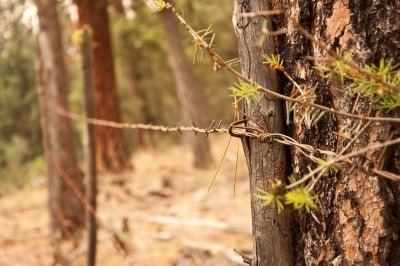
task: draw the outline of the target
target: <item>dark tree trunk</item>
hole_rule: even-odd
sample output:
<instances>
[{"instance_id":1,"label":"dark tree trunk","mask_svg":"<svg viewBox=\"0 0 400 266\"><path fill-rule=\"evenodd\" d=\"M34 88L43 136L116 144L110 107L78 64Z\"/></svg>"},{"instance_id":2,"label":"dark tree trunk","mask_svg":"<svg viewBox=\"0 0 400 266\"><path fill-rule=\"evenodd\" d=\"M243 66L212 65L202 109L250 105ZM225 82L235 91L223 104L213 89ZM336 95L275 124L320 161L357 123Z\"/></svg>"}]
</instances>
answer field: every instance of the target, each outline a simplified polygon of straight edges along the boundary
<instances>
[{"instance_id":1,"label":"dark tree trunk","mask_svg":"<svg viewBox=\"0 0 400 266\"><path fill-rule=\"evenodd\" d=\"M169 64L173 72L177 88L177 94L182 107L183 115L187 123L195 122L198 126L203 127L209 126L206 114L207 114L206 107L207 103L203 93L197 84L186 58L183 46L181 42L180 29L177 21L173 14L167 10L159 12L161 13L161 20L164 28L167 46ZM197 135L191 140L194 156L194 166L198 168L206 168L212 162L212 158L209 143L204 135Z\"/></svg>"},{"instance_id":2,"label":"dark tree trunk","mask_svg":"<svg viewBox=\"0 0 400 266\"><path fill-rule=\"evenodd\" d=\"M84 218L84 210L81 203L64 180L72 181L77 189L82 190L82 174L78 167L73 147L74 147L71 127L69 119L56 113L57 108L68 110L68 103L67 99L68 89L68 84L63 55L64 54L63 47L61 40L61 30L58 19L55 1L45 0L36 0L40 25L39 42L40 58L38 66L39 98L40 102L45 158L48 166L50 199L49 197L50 208L51 228L54 242L58 242L60 233L64 236L74 233L82 227Z\"/></svg>"},{"instance_id":3,"label":"dark tree trunk","mask_svg":"<svg viewBox=\"0 0 400 266\"><path fill-rule=\"evenodd\" d=\"M283 57L285 70L300 84L318 85L317 93L317 102L335 109L358 114L377 115L365 96L356 101L352 94L344 90L338 79L326 80L315 67L315 62L306 60L306 56L321 57L327 53L320 45L311 42L294 28L297 22L318 40L324 42L330 50L339 49L349 51L354 60L360 63L378 63L381 58L398 62L400 58L400 17L398 13L400 5L397 1L343 1L339 0L319 2L304 0L272 0L272 4L275 9L288 8L288 15L274 16L275 31L286 27L288 34L275 39L276 52L271 44L269 53L279 53ZM328 176L320 180L315 188L321 204L320 210L310 215L304 214L296 219L293 232L293 265L398 265L399 254L399 186L376 176L371 176L355 168L338 172L330 171ZM309 128L303 123L294 124L290 132L297 141L319 148L340 152L348 141L332 133L337 131L351 120L326 114L317 124ZM248 36L260 35L261 18L248 19L249 25L243 29L238 29L239 43L243 72L262 85L266 86L250 73L262 68L251 68L255 61L261 60L261 54L254 55L256 59L243 60L242 49L249 50L251 55L258 39L252 39ZM355 151L372 144L388 140L391 134L398 135L398 129L393 129L391 125L380 123L372 123L370 127L362 134L358 141L348 152ZM399 173L399 157L397 148L375 151L365 155L377 167L382 166ZM298 178L305 174L310 163L293 149L288 173ZM261 9L267 10L268 6L264 5L260 8L259 4L266 1L235 1L236 11L241 12L257 11ZM268 163L261 157L252 157L248 154L251 179L253 166ZM280 83L286 94L290 93L292 86L285 78L281 78ZM238 3L249 2L249 10L240 9ZM249 29L258 27L257 33L250 34ZM263 102L261 109L265 108L269 102ZM265 153L268 148L261 148ZM263 251L256 248L257 253ZM259 239L265 243L266 239ZM273 265L265 263L259 265ZM273 245L273 241L267 241Z\"/></svg>"},{"instance_id":4,"label":"dark tree trunk","mask_svg":"<svg viewBox=\"0 0 400 266\"><path fill-rule=\"evenodd\" d=\"M257 188L267 190L270 181L277 179L286 182L286 165L285 150L282 145L275 143L262 144L257 139L244 138L242 141L249 170L253 227L253 257L252 266L279 265L290 265L292 261L292 245L290 225L290 215L288 211L278 214L275 208L271 206L265 207L260 199L256 198ZM270 71L263 62L263 54L269 54L275 52L275 45L273 39L269 37L260 47L255 44L259 43L262 24L264 19L260 17L251 20L234 16L234 26L239 42L238 49L242 72L245 77L265 87L279 92L276 74ZM281 101L265 95L261 101L259 107L255 108L256 104L252 102L251 106L243 106L247 115L261 124L271 133L283 133L284 122ZM266 10L271 8L268 1L255 0L249 1L238 1L234 0L234 13ZM248 126L255 128L260 127L249 119ZM267 26L271 30L272 26L269 20Z\"/></svg>"},{"instance_id":5,"label":"dark tree trunk","mask_svg":"<svg viewBox=\"0 0 400 266\"><path fill-rule=\"evenodd\" d=\"M94 125L86 124L84 130L83 144L84 152L85 178L85 194L89 204L90 204L90 208L86 208L86 225L88 233L88 241L87 264L89 266L95 266L97 235L96 208L97 185L97 181L95 159L95 145L94 141L95 137L95 129ZM95 106L93 94L92 48L92 43L90 39L90 35L89 31L86 27L82 33L82 39L83 41L81 46L82 64L82 69L84 80L84 109L86 118L91 118L95 117Z\"/></svg>"},{"instance_id":6,"label":"dark tree trunk","mask_svg":"<svg viewBox=\"0 0 400 266\"><path fill-rule=\"evenodd\" d=\"M79 24L82 26L89 25L93 32L93 70L94 76L95 98L97 109L96 115L98 119L120 122L121 118L117 93L115 74L110 35L109 20L107 9L108 2L105 0L76 0L79 16ZM105 127L98 127L96 131L96 157L98 170L121 171L127 163L125 151L123 145L123 136L120 129Z\"/></svg>"}]
</instances>

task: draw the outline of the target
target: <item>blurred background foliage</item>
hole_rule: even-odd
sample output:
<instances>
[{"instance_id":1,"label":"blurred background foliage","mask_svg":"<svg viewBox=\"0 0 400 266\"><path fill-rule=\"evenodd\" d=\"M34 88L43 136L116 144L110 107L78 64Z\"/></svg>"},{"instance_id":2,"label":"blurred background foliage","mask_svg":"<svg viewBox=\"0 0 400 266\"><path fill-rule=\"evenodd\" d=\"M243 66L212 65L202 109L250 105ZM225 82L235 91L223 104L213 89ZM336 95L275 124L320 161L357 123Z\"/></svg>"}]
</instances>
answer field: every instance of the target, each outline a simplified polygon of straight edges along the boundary
<instances>
[{"instance_id":1,"label":"blurred background foliage","mask_svg":"<svg viewBox=\"0 0 400 266\"><path fill-rule=\"evenodd\" d=\"M0 115L0 186L5 187L16 186L20 187L32 178L32 166L35 165L43 169L41 161L42 147L41 143L40 122L35 76L36 39L31 28L24 25L24 17L25 11L28 5L22 0L16 1L2 1L0 7L0 30L2 33L0 36Z\"/></svg>"},{"instance_id":2,"label":"blurred background foliage","mask_svg":"<svg viewBox=\"0 0 400 266\"><path fill-rule=\"evenodd\" d=\"M35 70L35 61L37 53L35 27L25 17L33 4L27 0L0 1L0 53L0 191L23 186L30 183L33 179L46 174L43 161L39 111ZM175 82L167 60L167 52L165 37L158 15L150 7L151 1L137 1L126 1L124 13L110 5L113 50L116 69L118 90L123 121L133 123L146 123L172 125L182 124L182 115L175 91ZM204 0L200 1L176 0L176 7L183 12L184 16L195 29L202 30L212 25L212 30L217 34L214 43L222 56L228 60L237 57L236 41L231 24L225 23L231 20L231 7L222 0ZM198 52L196 62L191 65L200 88L205 91L211 107L206 115L209 120L224 120L226 125L234 118L231 106L232 100L227 89L235 80L228 74L223 71L213 71L213 65L206 55L203 60ZM72 111L81 113L82 87L79 52L72 42L72 36L76 27L69 14L68 1L60 1L60 16L63 23L63 33L65 42L66 58L70 80L70 103ZM146 133L141 136L136 132L126 131L127 148L132 152L140 146L155 148L181 141L179 135L168 135L156 133ZM187 61L192 62L195 50L191 37L182 31L182 40L186 48ZM81 124L74 123L76 143L81 159Z\"/></svg>"}]
</instances>

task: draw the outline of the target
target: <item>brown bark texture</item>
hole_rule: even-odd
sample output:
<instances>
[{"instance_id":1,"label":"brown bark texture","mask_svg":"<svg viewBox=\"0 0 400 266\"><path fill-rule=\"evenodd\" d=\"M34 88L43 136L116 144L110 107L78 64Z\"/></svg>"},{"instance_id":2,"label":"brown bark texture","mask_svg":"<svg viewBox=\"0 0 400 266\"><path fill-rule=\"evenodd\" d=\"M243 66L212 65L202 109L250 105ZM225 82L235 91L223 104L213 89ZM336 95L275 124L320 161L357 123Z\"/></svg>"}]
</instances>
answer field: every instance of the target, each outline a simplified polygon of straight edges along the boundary
<instances>
[{"instance_id":1,"label":"brown bark texture","mask_svg":"<svg viewBox=\"0 0 400 266\"><path fill-rule=\"evenodd\" d=\"M76 232L83 226L84 214L83 206L79 201L65 181L65 179L69 179L75 184L76 188L82 190L82 173L78 167L74 149L72 132L70 121L65 117L58 115L56 111L57 107L68 111L68 102L67 98L68 90L68 83L65 65L63 55L64 53L61 38L61 28L58 20L58 16L55 2L50 0L36 0L40 25L39 42L40 58L37 65L38 87L43 135L43 142L45 153L45 157L48 168L50 197L49 202L52 234L55 240L60 233L64 237Z\"/></svg>"},{"instance_id":2,"label":"brown bark texture","mask_svg":"<svg viewBox=\"0 0 400 266\"><path fill-rule=\"evenodd\" d=\"M345 90L339 79L326 80L316 68L313 61L307 60L305 56L322 57L328 53L321 45L311 42L294 28L297 22L318 40L325 43L328 49L349 52L354 60L361 64L379 64L380 59L399 61L400 57L400 2L381 0L372 1L348 0L315 1L301 0L291 1L287 0L273 0L274 9L287 8L289 14L273 17L275 29L287 28L288 34L277 38L277 50L284 60L285 70L300 84L318 85L317 94L317 102L335 109L358 114L377 115L376 111L366 97L362 97L358 100L351 92ZM399 265L399 227L400 223L399 186L387 180L362 172L357 167L337 172L332 171L317 184L316 191L319 196L320 210L310 215L301 215L294 226L295 265ZM316 125L308 127L304 124L294 124L291 129L294 138L302 143L310 144L318 148L340 152L349 141L332 134L347 124L357 122L327 114ZM348 152L352 152L373 144L382 142L399 134L398 128L382 123L372 123ZM399 173L399 157L397 147L369 152L359 162L367 163ZM306 173L309 161L301 158L297 151L291 150L291 172L298 178ZM281 84L288 95L293 87L286 79L281 78ZM399 112L393 111L384 114L396 116Z\"/></svg>"},{"instance_id":3,"label":"brown bark texture","mask_svg":"<svg viewBox=\"0 0 400 266\"><path fill-rule=\"evenodd\" d=\"M187 60L181 40L179 24L173 14L168 10L163 10L160 13L162 23L164 28L168 55L168 61L174 75L177 88L177 95L182 107L184 118L188 123L194 122L197 125L201 127L208 127L209 123L207 120L207 106L206 97L197 84ZM211 150L205 135L197 135L192 137L191 141L194 154L194 166L197 168L205 168L209 166L212 161Z\"/></svg>"},{"instance_id":4,"label":"brown bark texture","mask_svg":"<svg viewBox=\"0 0 400 266\"><path fill-rule=\"evenodd\" d=\"M292 265L292 253L291 222L289 210L279 214L273 206L263 206L263 201L256 197L257 189L267 190L271 180L282 180L285 184L286 176L286 167L285 148L279 143L260 143L257 139L243 138L242 141L249 170L253 232L253 249L252 266L281 265ZM244 76L261 85L275 91L279 91L277 76L263 62L263 55L273 53L275 49L274 38L266 38L262 44L258 46L263 23L272 31L271 21L260 17L250 19L233 16L233 25L238 38L238 51L241 64L241 69ZM247 126L254 128L259 128L259 124L263 125L270 133L283 133L284 127L284 121L282 111L282 104L280 100L274 99L264 94L259 104L254 102L249 106L243 103L246 117L250 117ZM269 1L254 0L248 1L234 0L234 14L239 13L267 10L271 8Z\"/></svg>"},{"instance_id":5,"label":"brown bark texture","mask_svg":"<svg viewBox=\"0 0 400 266\"><path fill-rule=\"evenodd\" d=\"M108 1L104 0L75 0L78 8L79 20L80 26L89 25L92 30L93 38L93 65L96 111L97 119L119 122L121 121L115 74L111 40L111 34L109 26L109 18L107 10ZM125 151L123 145L123 135L120 129L104 127L98 127L96 130L96 151L97 169L101 171L107 170L114 171L120 171L125 167L127 162Z\"/></svg>"}]
</instances>

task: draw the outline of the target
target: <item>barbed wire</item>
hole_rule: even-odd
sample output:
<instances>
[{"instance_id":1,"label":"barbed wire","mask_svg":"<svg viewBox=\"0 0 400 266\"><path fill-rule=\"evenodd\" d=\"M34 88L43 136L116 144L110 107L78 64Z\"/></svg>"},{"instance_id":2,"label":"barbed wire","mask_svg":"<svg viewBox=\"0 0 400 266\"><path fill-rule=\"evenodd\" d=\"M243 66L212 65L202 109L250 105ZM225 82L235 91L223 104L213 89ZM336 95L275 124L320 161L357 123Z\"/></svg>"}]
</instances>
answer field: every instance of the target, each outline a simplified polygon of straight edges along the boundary
<instances>
[{"instance_id":1,"label":"barbed wire","mask_svg":"<svg viewBox=\"0 0 400 266\"><path fill-rule=\"evenodd\" d=\"M217 125L214 120L208 128L199 128L194 121L192 126L169 126L161 125L121 123L110 121L84 117L61 108L57 108L57 113L72 120L95 125L123 129L157 131L166 133L171 132L176 132L180 133L187 132L201 133L207 136L214 133L227 134L233 137L240 138L247 137L256 139L261 143L271 143L275 142L297 149L304 156L313 162L318 164L319 166L305 176L293 183L287 186L287 190L307 181L316 174L322 175L321 173L325 172L328 167L335 166L342 168L346 168L357 167L365 173L372 175L376 175L396 181L400 181L400 176L395 174L372 167L371 163L366 164L369 159L363 155L369 152L400 143L400 138L395 139L369 146L354 152L346 154L343 154L372 122L368 122L363 128L344 149L338 154L332 151L314 148L313 146L301 143L286 135L279 133L269 133L257 128L246 126L248 120L244 119L232 122L228 128L222 128L222 120Z\"/></svg>"},{"instance_id":2,"label":"barbed wire","mask_svg":"<svg viewBox=\"0 0 400 266\"><path fill-rule=\"evenodd\" d=\"M222 124L221 120L217 125L214 119L208 128L201 128L197 126L195 122L192 122L192 126L171 126L159 125L136 123L137 124L125 123L120 123L112 121L102 120L94 118L86 118L74 113L65 110L61 108L57 108L57 113L61 115L76 121L92 124L93 125L109 127L122 129L143 130L149 131L172 132L176 132L181 134L184 132L194 132L195 134L199 133L207 135L214 133L228 133L228 129L221 128Z\"/></svg>"},{"instance_id":3,"label":"barbed wire","mask_svg":"<svg viewBox=\"0 0 400 266\"><path fill-rule=\"evenodd\" d=\"M226 70L247 83L256 85L258 90L263 92L269 95L288 102L292 102L301 105L299 106L312 107L317 108L326 112L334 114L338 116L346 117L360 120L364 121L383 122L396 123L400 123L400 118L390 117L373 117L362 114L361 115L349 113L344 111L338 110L325 106L311 102L301 99L293 98L266 88L246 77L236 70L225 60L220 56L218 52L193 29L179 13L173 6L172 4L168 4L168 9L176 16L179 21L184 27L195 41L198 47L205 49L214 63L214 69L217 69L221 67L225 68ZM296 25L298 30L302 33L300 26Z\"/></svg>"},{"instance_id":4,"label":"barbed wire","mask_svg":"<svg viewBox=\"0 0 400 266\"><path fill-rule=\"evenodd\" d=\"M371 122L385 122L400 123L400 118L384 117L373 117L349 113L306 101L302 99L293 98L265 88L247 78L233 68L192 28L174 8L172 5L167 6L174 14L200 47L206 50L212 59L216 68L222 67L244 81L256 85L258 90L282 100L299 104L304 107L313 107L340 116L356 119L363 121L368 121L361 131L347 145L339 154L332 151L319 149L307 144L300 143L288 136L278 133L268 133L261 129L247 126L248 119L235 121L229 125L229 128L222 128L222 120L218 124L214 121L206 128L199 128L194 121L191 126L172 126L145 124L139 123L134 124L128 123L121 123L93 118L86 118L74 113L58 108L57 113L73 120L98 126L102 126L123 129L154 131L167 133L176 132L182 134L185 132L191 132L203 134L207 135L216 133L227 134L233 137L240 138L247 137L256 139L262 143L271 143L276 142L296 149L304 156L318 165L314 170L293 183L286 186L286 190L307 182L310 178L314 178L309 187L311 191L320 178L330 167L335 166L342 168L357 168L367 175L376 175L396 181L400 181L400 176L393 173L375 168L371 160L364 155L368 152L400 143L400 138L369 146L359 150L346 154L343 153L350 147L366 128L370 126ZM89 211L95 215L95 211L91 207L82 195L76 192L76 189L71 188L82 203ZM239 16L248 17L260 15L274 15L274 11L270 14L268 13L252 13L248 15L238 14ZM303 33L302 29L297 29Z\"/></svg>"}]
</instances>

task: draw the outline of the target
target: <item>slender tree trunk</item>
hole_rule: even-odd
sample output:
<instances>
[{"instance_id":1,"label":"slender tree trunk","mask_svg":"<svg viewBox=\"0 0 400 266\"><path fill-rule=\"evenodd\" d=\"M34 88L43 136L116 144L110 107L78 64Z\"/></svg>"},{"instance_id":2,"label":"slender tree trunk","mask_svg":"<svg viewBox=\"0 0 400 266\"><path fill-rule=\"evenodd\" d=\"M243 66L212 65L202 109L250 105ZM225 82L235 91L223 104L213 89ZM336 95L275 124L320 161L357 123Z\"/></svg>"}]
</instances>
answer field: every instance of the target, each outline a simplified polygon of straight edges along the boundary
<instances>
[{"instance_id":1,"label":"slender tree trunk","mask_svg":"<svg viewBox=\"0 0 400 266\"><path fill-rule=\"evenodd\" d=\"M95 159L95 147L94 143L95 133L95 126L87 123L85 126L83 139L85 172L85 194L91 207L90 209L86 207L86 225L88 233L88 241L87 264L89 266L95 266L97 235L96 210L97 183ZM91 118L95 117L95 109L93 93L92 49L92 44L90 38L90 34L88 29L84 28L81 48L82 62L82 66L84 81L84 107L86 118Z\"/></svg>"},{"instance_id":2,"label":"slender tree trunk","mask_svg":"<svg viewBox=\"0 0 400 266\"><path fill-rule=\"evenodd\" d=\"M93 68L94 76L95 98L97 109L97 118L111 121L120 122L121 118L117 93L115 74L110 35L109 20L107 9L108 2L105 0L76 0L79 16L79 22L81 26L89 25L93 32ZM97 169L102 170L121 171L127 163L123 143L123 136L121 130L107 127L98 127L96 131L96 151Z\"/></svg>"},{"instance_id":3,"label":"slender tree trunk","mask_svg":"<svg viewBox=\"0 0 400 266\"><path fill-rule=\"evenodd\" d=\"M206 107L207 103L203 93L197 84L186 58L181 40L178 23L172 13L166 10L160 12L161 18L165 33L166 41L168 49L168 61L174 75L177 88L177 94L182 107L184 118L187 122L195 122L199 127L208 127ZM212 162L212 158L209 144L205 136L195 136L191 141L194 154L194 166L198 168L206 168Z\"/></svg>"},{"instance_id":4,"label":"slender tree trunk","mask_svg":"<svg viewBox=\"0 0 400 266\"><path fill-rule=\"evenodd\" d=\"M378 63L381 58L398 62L400 58L400 18L397 11L400 6L396 1L379 0L375 1L348 1L336 0L320 2L304 0L272 0L272 4L275 9L288 8L288 15L273 17L275 30L286 28L289 34L276 38L277 49L267 51L271 53L280 53L284 61L285 70L300 84L317 85L317 102L335 109L360 114L373 115L377 114L364 96L359 99L344 89L339 79L326 80L319 71L315 70L315 63L306 59L306 56L318 57L326 55L326 51L318 44L311 42L294 28L297 22L318 40L324 42L330 50L339 49L349 51L354 60L360 63ZM365 173L355 168L338 172L332 171L318 183L315 189L320 201L320 210L309 215L305 214L301 215L293 226L293 264L298 265L398 265L399 251L400 205L399 186L389 181ZM340 152L348 141L332 133L339 130L347 123L357 122L327 114L315 125L310 127L299 121L293 125L291 134L298 141L318 148ZM392 134L399 135L398 129L384 123L372 123L348 152L388 140ZM398 150L392 149L376 151L365 155L376 168L382 166L399 173L399 159ZM245 48L251 56L258 39L251 39L250 29L259 27L262 23L259 18L247 19L237 19L238 25L248 25L243 29L238 29L240 55ZM293 149L288 173L298 178L306 173L309 162ZM269 6L259 6L260 1L235 1L236 12L267 10ZM249 61L241 56L243 72L255 81L260 82L251 72L259 70L252 66L262 57L259 53ZM254 165L268 164L262 157L252 158L245 146L251 175ZM279 83L289 95L293 85L282 77ZM265 239L256 239L255 247L260 246L259 241L273 243L264 233ZM270 102L261 102L261 111ZM261 36L259 28L254 34ZM256 248L257 253L264 250ZM262 150L267 153L267 147ZM250 4L243 7L243 3ZM259 265L273 265L265 263Z\"/></svg>"},{"instance_id":5,"label":"slender tree trunk","mask_svg":"<svg viewBox=\"0 0 400 266\"><path fill-rule=\"evenodd\" d=\"M143 93L140 87L140 80L141 78L138 72L132 64L136 60L126 60L125 65L127 74L128 86L134 98L141 99L137 109L140 116L138 123L150 123L144 101ZM148 132L145 132L141 130L137 130L139 131L134 132L134 136L136 137L138 145L140 149L146 150L149 146L147 136Z\"/></svg>"},{"instance_id":6,"label":"slender tree trunk","mask_svg":"<svg viewBox=\"0 0 400 266\"><path fill-rule=\"evenodd\" d=\"M40 26L39 41L40 58L38 66L39 93L42 119L43 141L48 169L49 179L51 228L54 241L58 242L59 234L65 236L76 232L82 227L84 218L84 211L81 204L65 181L67 179L73 182L76 189L82 190L82 174L78 167L74 151L73 139L70 121L66 118L57 114L57 108L68 110L67 92L68 86L68 82L66 78L66 70L63 55L64 52L61 40L61 29L58 20L55 2L50 0L35 0L37 6Z\"/></svg>"},{"instance_id":7,"label":"slender tree trunk","mask_svg":"<svg viewBox=\"0 0 400 266\"><path fill-rule=\"evenodd\" d=\"M271 206L264 206L261 200L256 197L257 188L267 190L270 181L277 179L286 182L286 166L285 149L281 144L273 143L262 144L257 139L244 138L242 141L249 170L253 227L253 256L251 265L255 266L278 265L292 265L292 245L290 225L290 215L288 211L278 214L275 208ZM242 72L244 76L259 84L275 91L279 91L276 74L270 71L263 62L263 54L270 54L276 50L273 38L267 38L262 45L258 46L262 24L264 19L260 17L252 19L238 18L234 15L233 23L239 42L238 49ZM281 101L265 95L262 99L259 106L253 102L250 106L244 105L244 110L247 115L268 129L268 133L283 133L284 120L282 112ZM238 1L234 0L234 13L266 10L271 8L269 1L254 0L248 1ZM256 128L260 127L248 118L248 126ZM268 29L272 30L271 22L266 20Z\"/></svg>"}]
</instances>

